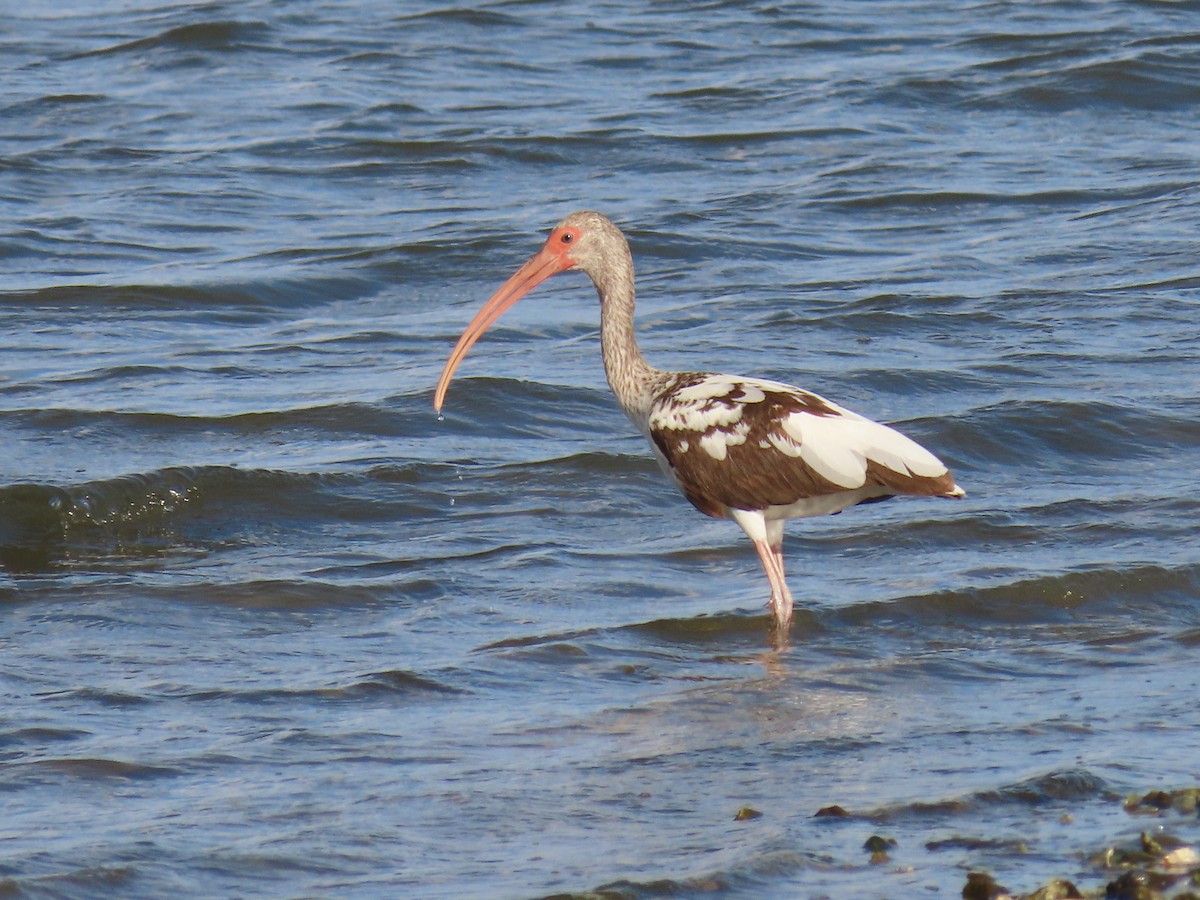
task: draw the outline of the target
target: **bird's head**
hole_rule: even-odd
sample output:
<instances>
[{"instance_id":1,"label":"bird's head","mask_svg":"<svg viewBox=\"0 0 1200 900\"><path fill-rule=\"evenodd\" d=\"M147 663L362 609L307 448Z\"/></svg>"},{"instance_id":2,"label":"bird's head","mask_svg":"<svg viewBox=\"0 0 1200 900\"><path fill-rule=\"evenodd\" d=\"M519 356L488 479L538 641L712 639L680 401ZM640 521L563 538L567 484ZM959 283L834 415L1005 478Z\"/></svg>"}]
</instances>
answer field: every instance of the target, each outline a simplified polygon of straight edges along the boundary
<instances>
[{"instance_id":1,"label":"bird's head","mask_svg":"<svg viewBox=\"0 0 1200 900\"><path fill-rule=\"evenodd\" d=\"M596 212L580 211L567 216L551 232L541 249L513 274L488 300L463 332L444 367L435 392L434 407L440 413L451 380L457 367L472 346L501 315L536 286L554 274L577 268L588 274L595 280L602 269L606 246L614 240L625 244L619 230L607 218Z\"/></svg>"}]
</instances>

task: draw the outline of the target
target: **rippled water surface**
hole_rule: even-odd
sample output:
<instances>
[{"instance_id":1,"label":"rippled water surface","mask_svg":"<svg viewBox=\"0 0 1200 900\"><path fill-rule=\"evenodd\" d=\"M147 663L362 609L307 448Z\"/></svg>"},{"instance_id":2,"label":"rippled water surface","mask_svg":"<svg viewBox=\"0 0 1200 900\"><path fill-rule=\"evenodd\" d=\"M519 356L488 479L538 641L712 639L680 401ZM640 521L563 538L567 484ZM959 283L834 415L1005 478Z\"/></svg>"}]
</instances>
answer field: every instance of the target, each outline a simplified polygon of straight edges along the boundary
<instances>
[{"instance_id":1,"label":"rippled water surface","mask_svg":"<svg viewBox=\"0 0 1200 900\"><path fill-rule=\"evenodd\" d=\"M1159 826L1200 844L1194 815L1147 822L1122 810L1123 795L1200 783L1200 384L1196 320L1200 319L1200 6L1194 3L636 3L143 2L13 5L0 40L0 835L0 893L37 896L615 896L958 897L970 869L1027 893L1057 876L1098 891L1116 874L1093 857ZM918 437L949 464L970 495L960 503L902 500L790 525L786 551L799 608L790 648L770 651L764 576L736 526L700 516L666 482L608 392L599 359L595 294L582 276L562 275L506 316L463 364L442 422L431 412L432 387L453 341L488 294L540 244L544 230L573 208L599 208L627 230L639 269L641 343L656 365L761 375L803 385ZM863 847L872 834L896 842L882 861Z\"/></svg>"}]
</instances>

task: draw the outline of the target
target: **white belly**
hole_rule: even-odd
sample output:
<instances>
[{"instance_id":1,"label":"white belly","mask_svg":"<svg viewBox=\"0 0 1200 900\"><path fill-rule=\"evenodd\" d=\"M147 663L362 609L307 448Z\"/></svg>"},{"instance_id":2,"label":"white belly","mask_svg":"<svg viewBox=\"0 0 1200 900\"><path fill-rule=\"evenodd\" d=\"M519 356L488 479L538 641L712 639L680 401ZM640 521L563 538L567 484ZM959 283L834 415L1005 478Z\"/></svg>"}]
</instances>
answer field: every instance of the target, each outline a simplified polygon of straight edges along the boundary
<instances>
[{"instance_id":1,"label":"white belly","mask_svg":"<svg viewBox=\"0 0 1200 900\"><path fill-rule=\"evenodd\" d=\"M834 514L866 500L887 496L893 492L881 485L867 485L859 489L837 492L839 493L801 499L791 504L767 507L763 512L766 520L779 520L827 515Z\"/></svg>"}]
</instances>

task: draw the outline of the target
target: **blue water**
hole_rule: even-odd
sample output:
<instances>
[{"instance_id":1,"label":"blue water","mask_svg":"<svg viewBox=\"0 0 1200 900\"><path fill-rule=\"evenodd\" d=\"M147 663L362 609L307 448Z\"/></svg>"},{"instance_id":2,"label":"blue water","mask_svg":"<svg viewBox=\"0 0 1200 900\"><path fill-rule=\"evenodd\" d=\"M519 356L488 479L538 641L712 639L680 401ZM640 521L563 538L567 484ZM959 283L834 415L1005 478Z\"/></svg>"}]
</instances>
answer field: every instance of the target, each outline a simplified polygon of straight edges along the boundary
<instances>
[{"instance_id":1,"label":"blue water","mask_svg":"<svg viewBox=\"0 0 1200 900\"><path fill-rule=\"evenodd\" d=\"M1101 856L1160 829L1200 846L1195 815L1131 816L1122 797L1200 784L1197 654L1200 643L1200 277L1195 223L1200 219L1200 6L1188 2L799 4L503 2L474 6L325 1L151 4L138 1L12 8L0 38L0 890L15 896L703 896L874 898L960 895L968 871L985 871L1019 895L1060 876L1099 894L1124 871ZM958 504L907 499L789 525L786 552L798 610L790 647L771 651L765 577L739 529L698 515L665 479L608 392L599 360L596 295L581 275L556 277L507 315L470 354L438 420L431 389L459 331L561 216L597 208L627 230L638 268L640 341L655 365L779 378L900 427L946 460L969 496ZM872 834L896 841L883 862L862 847Z\"/></svg>"}]
</instances>

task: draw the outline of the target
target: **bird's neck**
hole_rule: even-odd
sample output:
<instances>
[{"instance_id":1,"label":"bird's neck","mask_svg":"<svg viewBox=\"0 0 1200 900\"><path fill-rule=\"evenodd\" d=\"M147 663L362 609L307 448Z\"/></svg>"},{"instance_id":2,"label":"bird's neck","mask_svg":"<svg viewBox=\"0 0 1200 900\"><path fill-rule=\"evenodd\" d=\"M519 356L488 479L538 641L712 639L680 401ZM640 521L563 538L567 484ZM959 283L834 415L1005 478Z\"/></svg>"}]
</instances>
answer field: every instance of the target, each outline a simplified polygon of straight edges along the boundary
<instances>
[{"instance_id":1,"label":"bird's neck","mask_svg":"<svg viewBox=\"0 0 1200 900\"><path fill-rule=\"evenodd\" d=\"M601 339L604 364L608 382L622 408L633 421L643 428L658 385L665 373L649 365L638 347L634 325L634 275L631 257L627 250L619 255L615 264L592 277L601 301Z\"/></svg>"}]
</instances>

